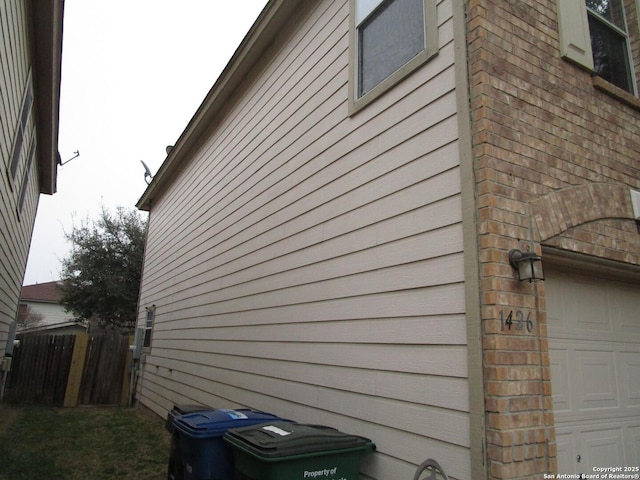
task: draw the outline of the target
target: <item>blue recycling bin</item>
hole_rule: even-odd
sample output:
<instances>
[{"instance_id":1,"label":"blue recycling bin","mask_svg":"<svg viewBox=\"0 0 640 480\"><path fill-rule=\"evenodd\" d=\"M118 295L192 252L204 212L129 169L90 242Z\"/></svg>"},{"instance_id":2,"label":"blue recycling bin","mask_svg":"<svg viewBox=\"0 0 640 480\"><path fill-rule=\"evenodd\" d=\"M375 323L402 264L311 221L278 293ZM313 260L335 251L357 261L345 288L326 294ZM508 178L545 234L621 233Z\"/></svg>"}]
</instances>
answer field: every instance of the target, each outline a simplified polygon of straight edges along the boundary
<instances>
[{"instance_id":1,"label":"blue recycling bin","mask_svg":"<svg viewBox=\"0 0 640 480\"><path fill-rule=\"evenodd\" d=\"M182 461L182 453L179 444L179 434L175 430L174 419L179 416L190 413L212 410L214 408L196 404L181 404L179 405L174 405L172 410L168 413L165 425L166 430L171 434L169 459L167 471L167 480L184 480L184 469Z\"/></svg>"},{"instance_id":2,"label":"blue recycling bin","mask_svg":"<svg viewBox=\"0 0 640 480\"><path fill-rule=\"evenodd\" d=\"M233 456L230 448L223 440L223 436L230 428L237 428L275 421L289 421L268 413L246 409L233 410L227 409L196 412L178 416L173 421L175 429L178 434L179 450L182 457L183 475L184 480L233 480L234 476Z\"/></svg>"},{"instance_id":3,"label":"blue recycling bin","mask_svg":"<svg viewBox=\"0 0 640 480\"><path fill-rule=\"evenodd\" d=\"M179 404L173 406L172 410L168 413L167 418L165 424L165 429L171 434L173 434L175 430L174 422L175 418L181 415L197 412L214 410L214 408L198 404Z\"/></svg>"}]
</instances>

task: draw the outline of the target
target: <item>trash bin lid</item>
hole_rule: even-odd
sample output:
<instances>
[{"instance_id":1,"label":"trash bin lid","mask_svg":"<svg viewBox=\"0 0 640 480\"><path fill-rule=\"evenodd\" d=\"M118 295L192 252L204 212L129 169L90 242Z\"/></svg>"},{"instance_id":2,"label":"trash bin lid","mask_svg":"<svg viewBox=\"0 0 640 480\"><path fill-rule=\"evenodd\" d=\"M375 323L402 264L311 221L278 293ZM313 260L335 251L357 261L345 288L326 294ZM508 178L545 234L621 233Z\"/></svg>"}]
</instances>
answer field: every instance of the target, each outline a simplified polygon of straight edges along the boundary
<instances>
[{"instance_id":1,"label":"trash bin lid","mask_svg":"<svg viewBox=\"0 0 640 480\"><path fill-rule=\"evenodd\" d=\"M195 412L209 410L213 410L213 408L202 405L196 404L174 404L172 410L168 413L167 418L165 424L165 428L169 433L173 434L175 429L174 424L174 420L177 416Z\"/></svg>"},{"instance_id":2,"label":"trash bin lid","mask_svg":"<svg viewBox=\"0 0 640 480\"><path fill-rule=\"evenodd\" d=\"M256 456L264 458L280 458L312 453L333 452L340 450L374 449L375 446L371 440L363 437L344 433L331 427L319 425L312 425L274 421L268 423L229 430L224 436L225 441Z\"/></svg>"},{"instance_id":3,"label":"trash bin lid","mask_svg":"<svg viewBox=\"0 0 640 480\"><path fill-rule=\"evenodd\" d=\"M288 421L271 414L247 409L230 410L232 409L219 409L215 410L203 411L190 413L176 417L174 421L175 428L187 435L196 438L205 438L221 436L230 428L240 427L273 421Z\"/></svg>"},{"instance_id":4,"label":"trash bin lid","mask_svg":"<svg viewBox=\"0 0 640 480\"><path fill-rule=\"evenodd\" d=\"M214 410L212 407L210 407L198 404L174 404L171 413L175 415L182 415L201 411Z\"/></svg>"}]
</instances>

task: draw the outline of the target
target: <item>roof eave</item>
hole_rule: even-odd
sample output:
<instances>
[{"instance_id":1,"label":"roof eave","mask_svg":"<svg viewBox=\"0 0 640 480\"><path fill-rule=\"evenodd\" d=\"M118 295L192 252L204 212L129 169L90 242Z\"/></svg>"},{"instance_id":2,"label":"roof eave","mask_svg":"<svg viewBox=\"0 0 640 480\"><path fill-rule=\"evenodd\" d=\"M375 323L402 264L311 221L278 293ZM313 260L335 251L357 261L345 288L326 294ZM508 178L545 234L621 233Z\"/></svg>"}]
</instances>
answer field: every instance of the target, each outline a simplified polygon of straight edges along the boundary
<instances>
[{"instance_id":1,"label":"roof eave","mask_svg":"<svg viewBox=\"0 0 640 480\"><path fill-rule=\"evenodd\" d=\"M300 4L299 0L270 0L265 7L237 49L229 62L211 89L183 132L171 151L136 205L141 210L150 211L153 200L159 196L176 177L177 172L185 165L181 161L195 148L203 134L211 129L216 118L221 114L223 107L246 76L250 69L261 57L263 53L269 46L291 14Z\"/></svg>"},{"instance_id":2,"label":"roof eave","mask_svg":"<svg viewBox=\"0 0 640 480\"><path fill-rule=\"evenodd\" d=\"M55 193L57 188L57 167L59 163L58 141L62 47L64 0L51 0L43 1L31 0L30 7L32 26L33 54L34 58L33 67L36 129L37 135L37 159L39 167L39 193L50 194Z\"/></svg>"}]
</instances>

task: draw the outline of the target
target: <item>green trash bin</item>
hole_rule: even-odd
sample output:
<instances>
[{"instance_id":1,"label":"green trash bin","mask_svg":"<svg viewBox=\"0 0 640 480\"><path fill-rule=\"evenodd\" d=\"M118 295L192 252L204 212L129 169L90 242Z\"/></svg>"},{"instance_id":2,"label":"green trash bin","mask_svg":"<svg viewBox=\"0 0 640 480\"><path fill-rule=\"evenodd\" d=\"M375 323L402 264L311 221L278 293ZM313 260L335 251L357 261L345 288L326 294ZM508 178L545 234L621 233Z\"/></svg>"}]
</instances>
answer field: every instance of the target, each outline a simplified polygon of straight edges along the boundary
<instances>
[{"instance_id":1,"label":"green trash bin","mask_svg":"<svg viewBox=\"0 0 640 480\"><path fill-rule=\"evenodd\" d=\"M375 444L366 438L341 432L333 428L325 426L280 422L271 422L242 428L231 429L225 433L224 440L232 447L236 480L358 480L361 458L375 450Z\"/></svg>"}]
</instances>

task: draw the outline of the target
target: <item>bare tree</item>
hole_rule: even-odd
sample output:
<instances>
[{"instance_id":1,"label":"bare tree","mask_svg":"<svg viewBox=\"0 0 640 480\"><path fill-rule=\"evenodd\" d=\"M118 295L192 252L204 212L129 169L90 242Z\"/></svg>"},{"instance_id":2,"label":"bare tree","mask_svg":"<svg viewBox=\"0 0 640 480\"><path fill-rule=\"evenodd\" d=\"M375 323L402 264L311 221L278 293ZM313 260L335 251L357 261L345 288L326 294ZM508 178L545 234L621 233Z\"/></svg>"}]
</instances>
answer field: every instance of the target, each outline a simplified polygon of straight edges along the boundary
<instances>
[{"instance_id":1,"label":"bare tree","mask_svg":"<svg viewBox=\"0 0 640 480\"><path fill-rule=\"evenodd\" d=\"M38 326L43 322L44 316L40 313L32 310L31 305L20 305L20 306L16 323L20 329L24 329L33 328Z\"/></svg>"}]
</instances>

